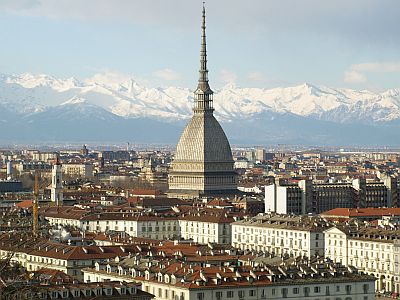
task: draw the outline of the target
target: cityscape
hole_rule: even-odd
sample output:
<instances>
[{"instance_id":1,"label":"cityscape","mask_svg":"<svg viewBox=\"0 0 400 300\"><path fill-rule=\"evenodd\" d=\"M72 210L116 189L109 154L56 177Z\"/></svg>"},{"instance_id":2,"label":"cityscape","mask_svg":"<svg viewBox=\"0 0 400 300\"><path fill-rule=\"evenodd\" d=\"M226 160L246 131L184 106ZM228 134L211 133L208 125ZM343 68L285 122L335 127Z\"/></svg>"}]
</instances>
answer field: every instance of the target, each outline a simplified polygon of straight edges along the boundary
<instances>
[{"instance_id":1,"label":"cityscape","mask_svg":"<svg viewBox=\"0 0 400 300\"><path fill-rule=\"evenodd\" d=\"M289 86L281 81L261 81L262 87L238 87L234 81L213 89L214 54L226 37L222 34L218 39L212 8L220 13L218 4L199 2L178 7L176 0L171 0L172 8L158 3L165 13L195 8L196 18L182 18L182 24L194 23L197 40L195 58L197 69L190 71L197 76L192 89L179 87L147 87L138 81L112 73L96 75L89 81L45 75L0 73L0 300L35 299L242 300L284 299L347 300L400 299L400 147L398 130L400 115L400 89L389 87L393 82L384 78L368 85L376 64L357 64L345 72L345 82L353 87L329 88L322 82L316 85L308 83ZM92 15L86 15L85 3L78 1L73 5L62 0L55 6L44 0L0 3L0 14L12 24L33 19L63 26L71 18L83 26L93 26L99 14L115 36L110 21L124 25L130 13L115 7L138 8L137 19L148 27L163 19L152 5L134 1L98 2ZM254 2L254 9L296 7L298 15L299 28L306 25L308 10L294 4ZM245 7L243 29L234 34L237 39L259 22L272 25ZM177 46L173 52L168 46L162 52L166 61L172 52L184 60L186 55L174 51L193 51L195 45ZM166 81L180 80L181 76L168 68L156 74ZM399 75L400 64L393 61L377 73ZM227 19L243 6L224 4ZM0 52L0 69L11 70L7 61L7 52ZM314 6L316 14L332 9L328 2ZM346 7L357 17L351 5L338 0L337 7ZM146 43L145 35L138 35L135 42ZM371 12L382 13L371 1ZM236 81L236 76L226 71L224 76ZM246 54L239 59L246 66ZM301 0L304 4L311 5L312 0Z\"/></svg>"}]
</instances>

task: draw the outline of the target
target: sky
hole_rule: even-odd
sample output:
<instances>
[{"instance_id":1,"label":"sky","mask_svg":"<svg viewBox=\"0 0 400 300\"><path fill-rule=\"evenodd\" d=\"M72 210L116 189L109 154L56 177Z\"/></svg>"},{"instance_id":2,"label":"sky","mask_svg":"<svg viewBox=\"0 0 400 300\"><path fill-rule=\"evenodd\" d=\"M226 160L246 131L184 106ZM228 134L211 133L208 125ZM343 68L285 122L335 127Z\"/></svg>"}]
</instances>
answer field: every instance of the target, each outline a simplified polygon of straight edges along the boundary
<instances>
[{"instance_id":1,"label":"sky","mask_svg":"<svg viewBox=\"0 0 400 300\"><path fill-rule=\"evenodd\" d=\"M210 82L212 87L219 88L229 83L244 87L265 87L291 86L307 82L318 85L358 89L381 90L400 87L400 0L207 0L206 4L207 14L207 35ZM199 65L200 31L202 1L193 0L0 0L0 73L11 74L29 73L50 75L63 78L75 77L81 80L95 76L133 77L138 81L150 86L178 86L192 88L196 86Z\"/></svg>"}]
</instances>

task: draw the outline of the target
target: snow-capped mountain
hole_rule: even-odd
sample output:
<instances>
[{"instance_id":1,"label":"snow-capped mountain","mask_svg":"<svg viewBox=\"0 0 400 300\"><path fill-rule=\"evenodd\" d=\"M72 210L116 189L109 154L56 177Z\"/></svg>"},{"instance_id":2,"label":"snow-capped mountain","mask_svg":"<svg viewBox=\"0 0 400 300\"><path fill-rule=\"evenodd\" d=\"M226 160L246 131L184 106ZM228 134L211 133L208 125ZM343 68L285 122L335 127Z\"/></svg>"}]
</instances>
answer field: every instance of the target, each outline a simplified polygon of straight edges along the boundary
<instances>
[{"instance_id":1,"label":"snow-capped mountain","mask_svg":"<svg viewBox=\"0 0 400 300\"><path fill-rule=\"evenodd\" d=\"M99 74L83 81L74 78L60 79L45 75L34 75L30 74L14 75L0 74L0 125L7 123L10 128L21 128L22 124L48 124L48 126L63 126L56 120L63 120L65 125L68 120L77 123L87 122L124 123L134 119L139 127L138 120L154 120L182 127L184 123L192 114L193 93L190 89L177 87L159 88L150 88L140 84L133 79L113 74ZM260 138L273 140L283 134L278 140L282 141L291 136L289 142L299 137L301 131L305 142L323 139L333 141L332 128L350 131L358 126L365 126L379 128L400 123L400 89L392 89L382 93L323 87L319 87L308 83L299 86L269 89L255 88L241 88L228 84L219 90L215 90L214 103L216 116L228 129L228 134L235 136L235 141L239 142L244 139L236 132L235 124L249 124L260 135L253 138L257 142ZM314 132L313 126L326 128L325 132ZM275 128L282 120L286 120L279 128ZM276 131L265 131L267 127ZM305 129L308 133L309 138L304 133ZM140 128L145 131L150 128ZM262 132L268 133L263 137Z\"/></svg>"}]
</instances>

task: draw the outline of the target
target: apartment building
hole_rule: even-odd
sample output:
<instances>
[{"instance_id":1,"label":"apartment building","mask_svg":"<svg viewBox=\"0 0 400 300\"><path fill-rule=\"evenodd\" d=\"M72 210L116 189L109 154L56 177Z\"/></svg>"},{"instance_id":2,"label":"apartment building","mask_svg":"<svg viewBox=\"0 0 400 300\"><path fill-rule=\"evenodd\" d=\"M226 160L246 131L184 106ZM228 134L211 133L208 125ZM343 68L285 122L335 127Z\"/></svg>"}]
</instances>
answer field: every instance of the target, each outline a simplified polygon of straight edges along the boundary
<instances>
[{"instance_id":1,"label":"apartment building","mask_svg":"<svg viewBox=\"0 0 400 300\"><path fill-rule=\"evenodd\" d=\"M297 216L287 215L265 214L232 223L232 246L243 250L247 249L272 253L276 255L287 254L295 256L302 256L311 257L317 255L324 255L324 235L323 231L331 226L321 218L314 216Z\"/></svg>"},{"instance_id":2,"label":"apartment building","mask_svg":"<svg viewBox=\"0 0 400 300\"><path fill-rule=\"evenodd\" d=\"M112 246L73 246L49 241L42 238L32 238L32 236L27 234L2 234L0 237L0 259L11 257L12 261L17 262L28 271L36 271L43 268L48 268L61 271L79 280L83 280L82 268L94 266L96 261L111 259L117 257L123 257L139 251L136 245Z\"/></svg>"},{"instance_id":3,"label":"apartment building","mask_svg":"<svg viewBox=\"0 0 400 300\"><path fill-rule=\"evenodd\" d=\"M239 219L237 216L223 209L185 206L181 206L178 208L176 207L174 212L160 213L150 213L141 211L123 212L92 212L88 210L80 209L69 207L53 207L42 209L41 214L49 221L50 225L67 225L77 227L83 231L100 232L122 232L126 233L132 237L141 237L162 240L180 238L200 243L210 243L231 244L231 223Z\"/></svg>"},{"instance_id":4,"label":"apartment building","mask_svg":"<svg viewBox=\"0 0 400 300\"><path fill-rule=\"evenodd\" d=\"M400 293L399 257L399 250L400 230L394 230L393 227L389 228L379 228L367 227L355 223L351 225L344 225L330 228L325 231L325 255L335 261L343 264L346 266L353 266L357 268L361 271L376 277L376 287L378 291L387 291Z\"/></svg>"},{"instance_id":5,"label":"apartment building","mask_svg":"<svg viewBox=\"0 0 400 300\"><path fill-rule=\"evenodd\" d=\"M180 236L184 239L200 243L206 243L231 244L231 223L235 221L236 217L235 217L224 209L206 208L194 208L182 212L179 217Z\"/></svg>"},{"instance_id":6,"label":"apartment building","mask_svg":"<svg viewBox=\"0 0 400 300\"><path fill-rule=\"evenodd\" d=\"M76 164L69 163L65 164L62 164L62 171L65 175L73 177L92 178L94 175L94 168L92 164Z\"/></svg>"},{"instance_id":7,"label":"apartment building","mask_svg":"<svg viewBox=\"0 0 400 300\"><path fill-rule=\"evenodd\" d=\"M83 270L85 282L114 280L127 282L131 281L140 282L144 291L154 294L157 300L205 300L212 299L223 300L289 299L324 299L363 300L374 299L374 283L375 279L371 276L359 274L355 268L348 268L322 260L312 263L308 261L297 261L292 264L283 264L279 266L271 265L262 265L256 267L235 265L223 266L193 266L186 263L164 260L149 263L145 267L133 266L129 268L125 265L96 264L96 268L87 268Z\"/></svg>"},{"instance_id":8,"label":"apartment building","mask_svg":"<svg viewBox=\"0 0 400 300\"><path fill-rule=\"evenodd\" d=\"M397 204L398 187L395 179L390 177L385 177L384 181L374 181L368 182L364 179L355 179L348 183L317 183L310 180L301 180L280 184L279 181L271 185L265 187L265 206L266 212L270 211L285 214L304 214L308 213L319 214L325 211L337 208L376 207L390 207Z\"/></svg>"}]
</instances>

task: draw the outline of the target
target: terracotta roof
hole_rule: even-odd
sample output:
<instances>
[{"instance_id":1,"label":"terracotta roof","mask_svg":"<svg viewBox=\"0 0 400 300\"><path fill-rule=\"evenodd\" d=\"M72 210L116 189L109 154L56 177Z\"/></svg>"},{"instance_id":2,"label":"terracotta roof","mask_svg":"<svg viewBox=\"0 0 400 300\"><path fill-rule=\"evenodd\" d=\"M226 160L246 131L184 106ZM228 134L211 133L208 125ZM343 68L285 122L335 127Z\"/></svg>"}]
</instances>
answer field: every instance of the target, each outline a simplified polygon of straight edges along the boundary
<instances>
[{"instance_id":1,"label":"terracotta roof","mask_svg":"<svg viewBox=\"0 0 400 300\"><path fill-rule=\"evenodd\" d=\"M393 216L400 216L400 208L377 208L369 207L367 208L336 208L322 213L321 216L328 217L337 217L358 218L368 218L372 217Z\"/></svg>"},{"instance_id":2,"label":"terracotta roof","mask_svg":"<svg viewBox=\"0 0 400 300\"><path fill-rule=\"evenodd\" d=\"M16 207L21 208L29 208L33 206L33 200L26 200L22 201L16 204Z\"/></svg>"}]
</instances>

